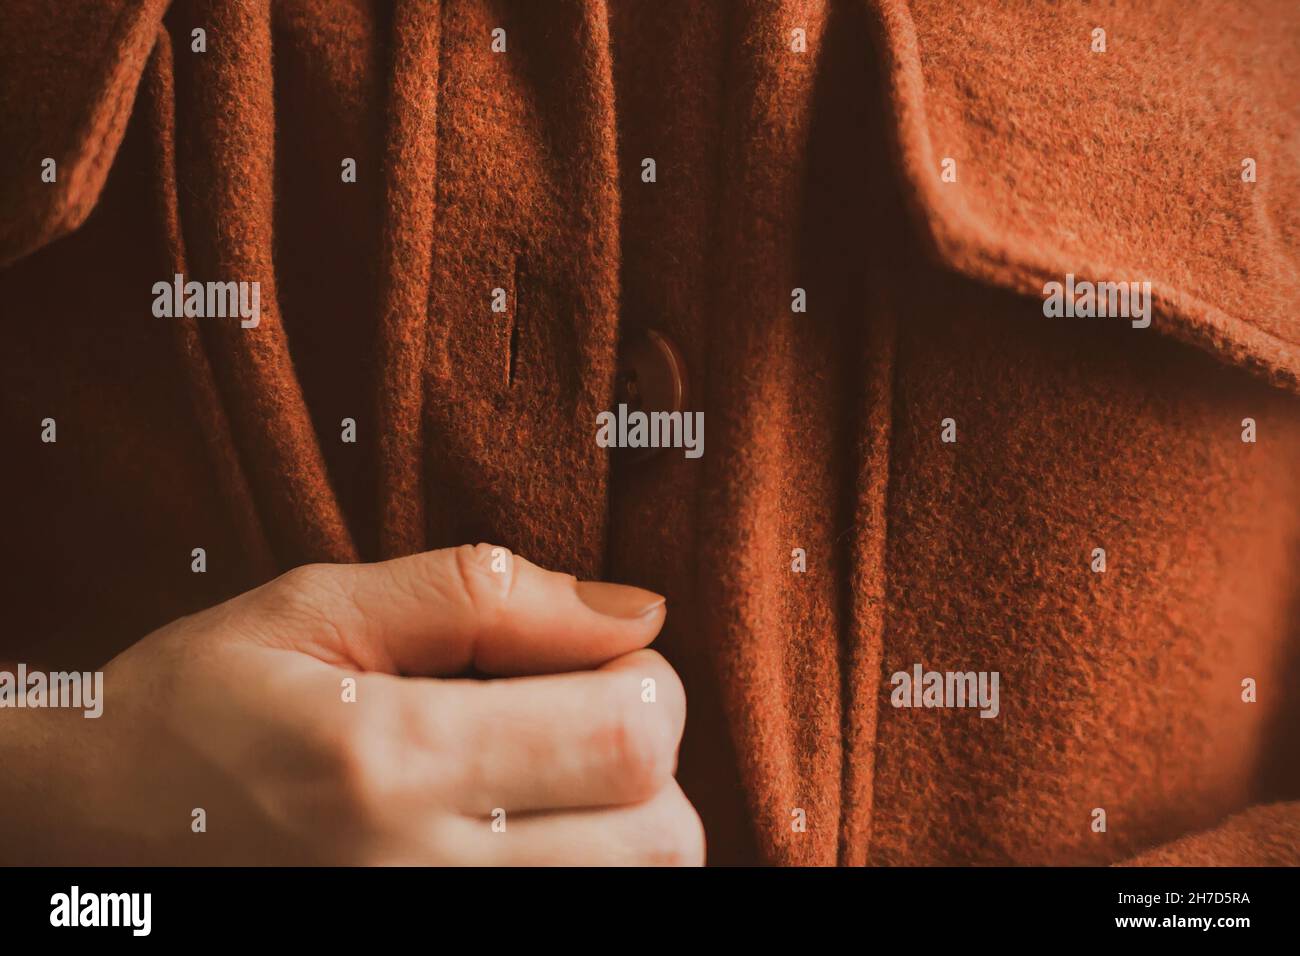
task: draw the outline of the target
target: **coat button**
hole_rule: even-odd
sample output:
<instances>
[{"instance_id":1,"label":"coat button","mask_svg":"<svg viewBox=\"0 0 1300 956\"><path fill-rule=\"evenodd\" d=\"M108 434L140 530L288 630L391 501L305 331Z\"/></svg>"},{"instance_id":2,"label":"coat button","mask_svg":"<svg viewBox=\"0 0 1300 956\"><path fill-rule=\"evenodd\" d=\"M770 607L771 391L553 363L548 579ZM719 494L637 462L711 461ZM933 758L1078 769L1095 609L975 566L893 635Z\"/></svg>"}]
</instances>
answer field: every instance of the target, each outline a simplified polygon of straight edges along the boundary
<instances>
[{"instance_id":1,"label":"coat button","mask_svg":"<svg viewBox=\"0 0 1300 956\"><path fill-rule=\"evenodd\" d=\"M687 399L687 379L684 359L679 349L668 337L652 329L644 329L630 333L621 350L616 383L615 404L627 404L628 412L685 411ZM637 461L652 457L660 448L623 449L623 457Z\"/></svg>"}]
</instances>

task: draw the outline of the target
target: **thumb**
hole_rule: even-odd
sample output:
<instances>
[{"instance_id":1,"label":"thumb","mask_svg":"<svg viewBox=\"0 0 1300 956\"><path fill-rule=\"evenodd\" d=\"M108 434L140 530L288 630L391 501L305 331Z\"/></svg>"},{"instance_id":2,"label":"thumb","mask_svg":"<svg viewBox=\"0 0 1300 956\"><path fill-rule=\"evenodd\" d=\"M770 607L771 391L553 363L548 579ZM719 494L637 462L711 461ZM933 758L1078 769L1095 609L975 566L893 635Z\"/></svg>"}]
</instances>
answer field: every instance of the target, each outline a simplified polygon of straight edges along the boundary
<instances>
[{"instance_id":1,"label":"thumb","mask_svg":"<svg viewBox=\"0 0 1300 956\"><path fill-rule=\"evenodd\" d=\"M288 610L299 648L365 669L426 676L453 675L472 668L494 675L535 674L592 668L649 644L658 634L667 613L663 596L627 585L578 581L571 575L545 570L499 546L483 544L425 552L379 563L351 565L311 565L296 569L264 587L263 609ZM316 646L301 648L302 637Z\"/></svg>"}]
</instances>

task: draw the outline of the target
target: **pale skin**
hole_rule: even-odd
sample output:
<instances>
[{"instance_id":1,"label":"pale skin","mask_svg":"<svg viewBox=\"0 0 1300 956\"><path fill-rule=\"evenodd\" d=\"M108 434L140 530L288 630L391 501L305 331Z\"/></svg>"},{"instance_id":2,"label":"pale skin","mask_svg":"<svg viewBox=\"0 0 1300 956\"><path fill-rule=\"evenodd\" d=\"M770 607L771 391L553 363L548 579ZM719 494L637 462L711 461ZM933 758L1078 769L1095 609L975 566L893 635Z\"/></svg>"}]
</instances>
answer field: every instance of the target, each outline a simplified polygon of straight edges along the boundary
<instances>
[{"instance_id":1,"label":"pale skin","mask_svg":"<svg viewBox=\"0 0 1300 956\"><path fill-rule=\"evenodd\" d=\"M104 716L91 720L72 710L5 710L0 717L0 857L5 863L126 864L699 865L705 857L700 820L673 777L686 711L682 683L661 655L647 648L667 616L663 600L647 590L575 580L488 544L429 552L371 565L310 565L148 635L104 668ZM197 807L206 813L206 833L192 830ZM355 702L347 702L347 678L355 679ZM491 823L504 809L505 832ZM488 679L456 677L472 670Z\"/></svg>"}]
</instances>

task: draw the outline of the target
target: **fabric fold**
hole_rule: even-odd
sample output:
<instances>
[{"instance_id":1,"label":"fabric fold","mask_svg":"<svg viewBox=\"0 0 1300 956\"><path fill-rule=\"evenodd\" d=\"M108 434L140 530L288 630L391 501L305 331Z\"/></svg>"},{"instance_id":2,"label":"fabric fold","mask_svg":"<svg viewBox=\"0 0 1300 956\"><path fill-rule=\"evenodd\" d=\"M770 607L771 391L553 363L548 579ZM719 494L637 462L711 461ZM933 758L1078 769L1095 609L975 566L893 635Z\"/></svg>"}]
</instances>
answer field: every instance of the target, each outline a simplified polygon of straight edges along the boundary
<instances>
[{"instance_id":1,"label":"fabric fold","mask_svg":"<svg viewBox=\"0 0 1300 956\"><path fill-rule=\"evenodd\" d=\"M196 320L177 316L167 322L175 337L180 366L185 370L197 424L207 448L227 510L236 527L243 550L244 575L250 587L276 574L276 564L231 433L229 424ZM147 99L156 166L153 172L159 193L159 213L163 226L164 242L176 274L189 272L180 217L175 164L175 98L173 82L174 59L169 34L160 27L141 93Z\"/></svg>"},{"instance_id":2,"label":"fabric fold","mask_svg":"<svg viewBox=\"0 0 1300 956\"><path fill-rule=\"evenodd\" d=\"M441 3L437 0L405 0L397 5L393 22L388 136L386 165L387 213L384 221L383 282L378 356L381 372L378 398L379 438L380 552L386 558L422 550L426 541L423 421L430 289L436 206L438 89L441 70Z\"/></svg>"},{"instance_id":3,"label":"fabric fold","mask_svg":"<svg viewBox=\"0 0 1300 956\"><path fill-rule=\"evenodd\" d=\"M815 91L828 14L821 4L789 2L778 5L743 3L734 12L722 139L723 182L719 217L717 315L710 358L706 376L709 442L699 536L704 616L760 852L773 864L834 865L838 857L842 776L841 595L835 578L843 549L835 544L845 456L838 431L819 412L838 380L825 365L844 354L827 302L833 275L823 260L804 260L805 229L817 229L806 208ZM808 291L811 314L795 314L790 303L795 287ZM808 55L791 50L794 27L803 31ZM795 548L806 554L807 572L792 570Z\"/></svg>"},{"instance_id":4,"label":"fabric fold","mask_svg":"<svg viewBox=\"0 0 1300 956\"><path fill-rule=\"evenodd\" d=\"M201 26L208 35L207 51L177 63L177 157L179 205L189 263L199 281L258 283L261 313L254 327L226 320L204 321L201 331L236 443L278 561L283 566L310 561L357 561L356 549L331 486L292 359L277 300L273 246L275 135L270 3L266 0L234 5L216 0L203 0L169 22L171 30L189 38L191 28Z\"/></svg>"},{"instance_id":5,"label":"fabric fold","mask_svg":"<svg viewBox=\"0 0 1300 956\"><path fill-rule=\"evenodd\" d=\"M850 867L867 864L871 830L882 656L886 634L887 592L888 497L893 419L896 304L876 293L870 299L876 318L870 325L865 342L863 361L867 373L858 414L857 459L858 470L854 488L853 533L847 589L847 632L849 636L844 658L844 783L839 863Z\"/></svg>"}]
</instances>

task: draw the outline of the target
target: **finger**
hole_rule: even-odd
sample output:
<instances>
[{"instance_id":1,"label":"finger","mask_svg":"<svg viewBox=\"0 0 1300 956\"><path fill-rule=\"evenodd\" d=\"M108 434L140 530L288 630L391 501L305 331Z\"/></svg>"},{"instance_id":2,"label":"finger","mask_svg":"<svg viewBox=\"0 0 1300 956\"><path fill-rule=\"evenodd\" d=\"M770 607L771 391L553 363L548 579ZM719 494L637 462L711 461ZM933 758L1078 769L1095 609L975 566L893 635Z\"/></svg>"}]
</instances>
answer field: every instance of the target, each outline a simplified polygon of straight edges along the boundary
<instances>
[{"instance_id":1,"label":"finger","mask_svg":"<svg viewBox=\"0 0 1300 956\"><path fill-rule=\"evenodd\" d=\"M402 682L408 696L438 694L442 739L455 741L454 758L465 771L456 775L450 798L460 812L482 816L501 806L510 812L623 804L646 800L672 780L686 714L686 699L680 679L661 655L648 649L623 656L593 672L502 680L444 682L432 688L413 681Z\"/></svg>"},{"instance_id":2,"label":"finger","mask_svg":"<svg viewBox=\"0 0 1300 956\"><path fill-rule=\"evenodd\" d=\"M649 644L659 632L666 614L663 597L643 589L601 582L579 582L571 575L545 570L499 546L482 544L427 552L385 562L363 565L312 565L297 569L252 593L255 604L296 634L307 633L333 661L390 673L436 676L460 673L472 667L489 674L546 673L590 668Z\"/></svg>"},{"instance_id":3,"label":"finger","mask_svg":"<svg viewBox=\"0 0 1300 956\"><path fill-rule=\"evenodd\" d=\"M578 811L496 816L478 820L461 820L449 834L455 851L467 864L495 866L701 866L705 859L705 834L698 815L675 780L650 800L630 806Z\"/></svg>"}]
</instances>

